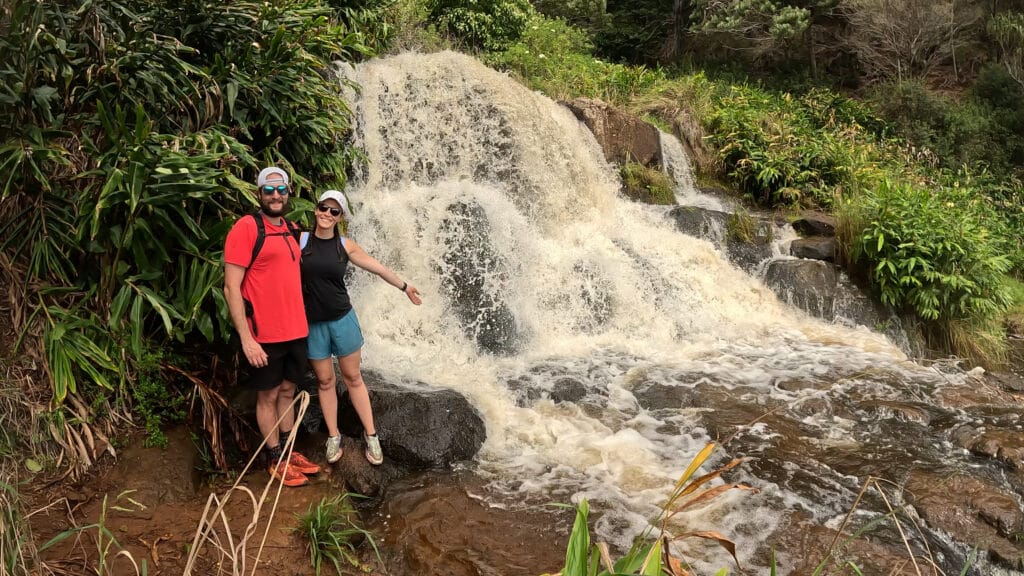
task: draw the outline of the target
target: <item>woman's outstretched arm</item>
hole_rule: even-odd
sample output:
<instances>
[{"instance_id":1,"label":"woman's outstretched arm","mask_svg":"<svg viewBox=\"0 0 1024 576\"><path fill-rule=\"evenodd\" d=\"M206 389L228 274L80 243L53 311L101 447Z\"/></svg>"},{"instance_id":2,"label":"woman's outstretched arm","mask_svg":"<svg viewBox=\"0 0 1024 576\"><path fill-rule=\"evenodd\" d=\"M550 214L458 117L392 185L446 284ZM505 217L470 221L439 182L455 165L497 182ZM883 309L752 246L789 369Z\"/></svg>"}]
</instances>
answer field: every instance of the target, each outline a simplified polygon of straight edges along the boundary
<instances>
[{"instance_id":1,"label":"woman's outstretched arm","mask_svg":"<svg viewBox=\"0 0 1024 576\"><path fill-rule=\"evenodd\" d=\"M353 240L347 237L344 243L350 261L357 266L361 268L377 275L382 279L397 288L402 289L413 304L418 305L422 302L419 292L414 286L403 281L395 273L372 257Z\"/></svg>"}]
</instances>

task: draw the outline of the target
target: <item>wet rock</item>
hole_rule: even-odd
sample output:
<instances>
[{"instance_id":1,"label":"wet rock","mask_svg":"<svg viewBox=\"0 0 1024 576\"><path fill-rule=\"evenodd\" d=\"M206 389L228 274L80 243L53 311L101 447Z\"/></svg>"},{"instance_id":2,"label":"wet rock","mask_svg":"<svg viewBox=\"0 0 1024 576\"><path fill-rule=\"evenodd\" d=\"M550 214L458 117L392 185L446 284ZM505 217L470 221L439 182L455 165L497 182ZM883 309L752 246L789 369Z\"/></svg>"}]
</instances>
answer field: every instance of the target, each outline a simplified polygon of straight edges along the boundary
<instances>
[{"instance_id":1,"label":"wet rock","mask_svg":"<svg viewBox=\"0 0 1024 576\"><path fill-rule=\"evenodd\" d=\"M655 382L639 386L633 393L641 407L647 410L672 409L691 407L698 404L699 395L695 388L688 386L674 386Z\"/></svg>"},{"instance_id":2,"label":"wet rock","mask_svg":"<svg viewBox=\"0 0 1024 576\"><path fill-rule=\"evenodd\" d=\"M762 227L757 237L752 242L729 238L726 242L726 255L729 261L746 271L752 273L766 260L772 257L770 243L770 236L765 234L766 228Z\"/></svg>"},{"instance_id":3,"label":"wet rock","mask_svg":"<svg viewBox=\"0 0 1024 576\"><path fill-rule=\"evenodd\" d=\"M555 402L577 402L585 397L587 393L587 389L583 383L573 378L566 377L558 380L554 383L550 396L551 400Z\"/></svg>"},{"instance_id":4,"label":"wet rock","mask_svg":"<svg viewBox=\"0 0 1024 576\"><path fill-rule=\"evenodd\" d=\"M971 426L963 426L953 431L952 435L957 444L977 455L993 458L1002 462L1012 469L1020 471L1024 469L1024 433L1018 431L998 430L988 430Z\"/></svg>"},{"instance_id":5,"label":"wet rock","mask_svg":"<svg viewBox=\"0 0 1024 576\"><path fill-rule=\"evenodd\" d=\"M494 253L489 241L489 223L485 213L480 205L459 202L448 207L449 216L441 223L442 235L437 245L445 248L441 259L445 269L438 271L443 279L442 288L468 336L477 342L480 348L491 353L504 355L513 354L517 349L517 324L511 311L499 296L502 286L508 277L507 265L499 255Z\"/></svg>"},{"instance_id":6,"label":"wet rock","mask_svg":"<svg viewBox=\"0 0 1024 576\"><path fill-rule=\"evenodd\" d=\"M814 236L816 237L802 238L793 240L790 246L790 254L795 257L800 258L818 260L828 262L835 262L836 244L835 239L831 237Z\"/></svg>"},{"instance_id":7,"label":"wet rock","mask_svg":"<svg viewBox=\"0 0 1024 576\"><path fill-rule=\"evenodd\" d=\"M718 245L724 242L726 225L729 218L729 213L690 206L679 206L669 211L669 217L674 220L678 229L685 234L699 238L709 240Z\"/></svg>"},{"instance_id":8,"label":"wet rock","mask_svg":"<svg viewBox=\"0 0 1024 576\"><path fill-rule=\"evenodd\" d=\"M804 514L797 512L790 515L772 535L766 543L778 552L778 566L780 574L806 575L819 573L818 568L823 562L825 567L822 574L846 574L851 561L863 575L914 576L918 574L909 560L906 552L895 545L889 545L878 542L876 538L851 538L840 535L835 530L818 524ZM922 562L920 576L938 576L939 572Z\"/></svg>"},{"instance_id":9,"label":"wet rock","mask_svg":"<svg viewBox=\"0 0 1024 576\"><path fill-rule=\"evenodd\" d=\"M905 487L906 499L931 527L944 531L957 541L987 552L992 559L1010 567L1018 568L1024 566L1024 545L1011 539L1011 535L1024 531L1024 516L1014 496L986 483L979 478L963 475L948 476L924 471L914 471L907 480Z\"/></svg>"},{"instance_id":10,"label":"wet rock","mask_svg":"<svg viewBox=\"0 0 1024 576\"><path fill-rule=\"evenodd\" d=\"M824 213L811 211L804 211L800 217L792 223L794 229L803 236L835 236L836 220L833 216Z\"/></svg>"},{"instance_id":11,"label":"wet rock","mask_svg":"<svg viewBox=\"0 0 1024 576\"><path fill-rule=\"evenodd\" d=\"M878 414L892 414L897 418L908 422L912 422L927 426L931 421L931 417L926 408L927 407L901 402L880 400L878 401L867 401L860 404L861 409Z\"/></svg>"},{"instance_id":12,"label":"wet rock","mask_svg":"<svg viewBox=\"0 0 1024 576\"><path fill-rule=\"evenodd\" d=\"M541 391L535 386L530 378L525 376L521 376L507 382L507 387L514 395L518 406L523 407L530 406L541 397Z\"/></svg>"},{"instance_id":13,"label":"wet rock","mask_svg":"<svg viewBox=\"0 0 1024 576\"><path fill-rule=\"evenodd\" d=\"M573 113L594 135L608 161L620 163L635 162L648 166L663 165L659 133L657 128L635 116L599 100L587 98L578 98L565 104Z\"/></svg>"},{"instance_id":14,"label":"wet rock","mask_svg":"<svg viewBox=\"0 0 1024 576\"><path fill-rule=\"evenodd\" d=\"M1024 392L1024 377L1018 374L1011 372L992 372L987 375L990 382L1009 392L1019 393Z\"/></svg>"},{"instance_id":15,"label":"wet rock","mask_svg":"<svg viewBox=\"0 0 1024 576\"><path fill-rule=\"evenodd\" d=\"M431 388L423 384L403 385L387 382L372 372L364 374L374 412L374 417L385 458L412 469L445 467L457 462L473 458L486 438L486 429L480 414L463 396L452 390ZM362 426L345 390L339 397L339 421L342 433L361 439Z\"/></svg>"},{"instance_id":16,"label":"wet rock","mask_svg":"<svg viewBox=\"0 0 1024 576\"><path fill-rule=\"evenodd\" d=\"M834 316L834 306L837 276L834 266L817 260L774 260L769 263L764 281L782 300L803 310L816 317L831 320Z\"/></svg>"}]
</instances>

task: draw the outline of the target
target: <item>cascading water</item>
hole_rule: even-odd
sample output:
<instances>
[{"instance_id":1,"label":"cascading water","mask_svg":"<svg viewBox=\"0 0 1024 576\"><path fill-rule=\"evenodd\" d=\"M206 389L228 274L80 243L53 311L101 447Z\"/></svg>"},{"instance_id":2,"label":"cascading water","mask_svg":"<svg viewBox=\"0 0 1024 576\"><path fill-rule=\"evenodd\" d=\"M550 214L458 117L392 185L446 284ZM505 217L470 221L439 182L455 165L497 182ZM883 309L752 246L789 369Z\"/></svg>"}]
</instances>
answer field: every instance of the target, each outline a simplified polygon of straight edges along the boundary
<instances>
[{"instance_id":1,"label":"cascading water","mask_svg":"<svg viewBox=\"0 0 1024 576\"><path fill-rule=\"evenodd\" d=\"M392 287L358 274L351 287L366 338L364 365L394 379L409 379L458 390L482 411L488 434L478 466L498 487L531 502L590 500L600 515L597 537L623 547L646 526L690 459L709 441L737 435L715 458L718 465L737 455L752 457L736 474L761 492L731 494L681 516L677 530L714 529L735 538L744 567L765 566L769 536L798 513L837 528L868 473L900 481L915 467L937 472L967 465L967 456L949 448L934 423L958 420L959 414L927 403L944 387L962 384L966 377L919 367L878 333L819 322L785 305L757 280L729 265L709 243L678 233L661 208L634 203L618 195L619 184L591 134L563 107L462 54L405 55L368 62L346 72L358 85L356 139L369 158L348 189L356 207L350 233L363 247L421 289L424 305L406 306ZM728 558L713 549L684 542L686 552L703 571L725 567ZM879 408L903 402L932 415L927 426L899 417L904 411ZM570 401L552 401L565 384L576 390ZM781 574L799 560L783 558Z\"/></svg>"}]
</instances>

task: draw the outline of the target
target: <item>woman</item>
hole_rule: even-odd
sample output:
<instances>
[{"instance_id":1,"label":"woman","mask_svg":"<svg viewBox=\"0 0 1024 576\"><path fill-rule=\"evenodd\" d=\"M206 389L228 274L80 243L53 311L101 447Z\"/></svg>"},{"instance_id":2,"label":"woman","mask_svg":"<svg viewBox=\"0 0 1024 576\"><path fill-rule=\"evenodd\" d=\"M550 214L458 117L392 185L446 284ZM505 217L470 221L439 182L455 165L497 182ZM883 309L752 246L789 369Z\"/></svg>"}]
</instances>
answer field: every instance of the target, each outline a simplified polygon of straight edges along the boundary
<instances>
[{"instance_id":1,"label":"woman","mask_svg":"<svg viewBox=\"0 0 1024 576\"><path fill-rule=\"evenodd\" d=\"M326 445L326 456L329 463L337 462L342 457L341 438L338 428L336 382L333 357L337 357L344 383L364 429L365 455L370 464L379 465L384 459L376 432L369 396L360 371L362 334L345 285L344 276L349 262L375 274L404 293L414 305L422 302L415 287L399 279L397 275L365 252L357 243L340 235L339 226L343 219L349 219L351 214L347 198L339 191L329 190L320 195L315 214L315 231L303 233L299 243L302 247L301 270L304 300L309 327L308 356L319 383L319 399L329 433Z\"/></svg>"}]
</instances>

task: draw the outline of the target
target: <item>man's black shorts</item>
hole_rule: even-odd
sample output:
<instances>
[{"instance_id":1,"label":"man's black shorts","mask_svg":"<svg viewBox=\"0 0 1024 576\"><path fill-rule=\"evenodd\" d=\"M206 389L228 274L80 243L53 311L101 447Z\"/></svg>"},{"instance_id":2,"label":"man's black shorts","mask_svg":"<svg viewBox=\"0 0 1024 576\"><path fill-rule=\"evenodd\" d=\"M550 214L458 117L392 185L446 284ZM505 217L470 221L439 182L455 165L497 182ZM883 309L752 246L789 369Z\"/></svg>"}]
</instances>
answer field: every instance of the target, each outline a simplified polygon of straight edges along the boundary
<instances>
[{"instance_id":1,"label":"man's black shorts","mask_svg":"<svg viewBox=\"0 0 1024 576\"><path fill-rule=\"evenodd\" d=\"M268 364L261 368L251 366L242 354L245 374L242 379L242 385L261 391L270 390L280 385L284 379L296 384L303 382L308 366L306 338L289 341L276 343L265 343L261 345L268 358Z\"/></svg>"}]
</instances>

